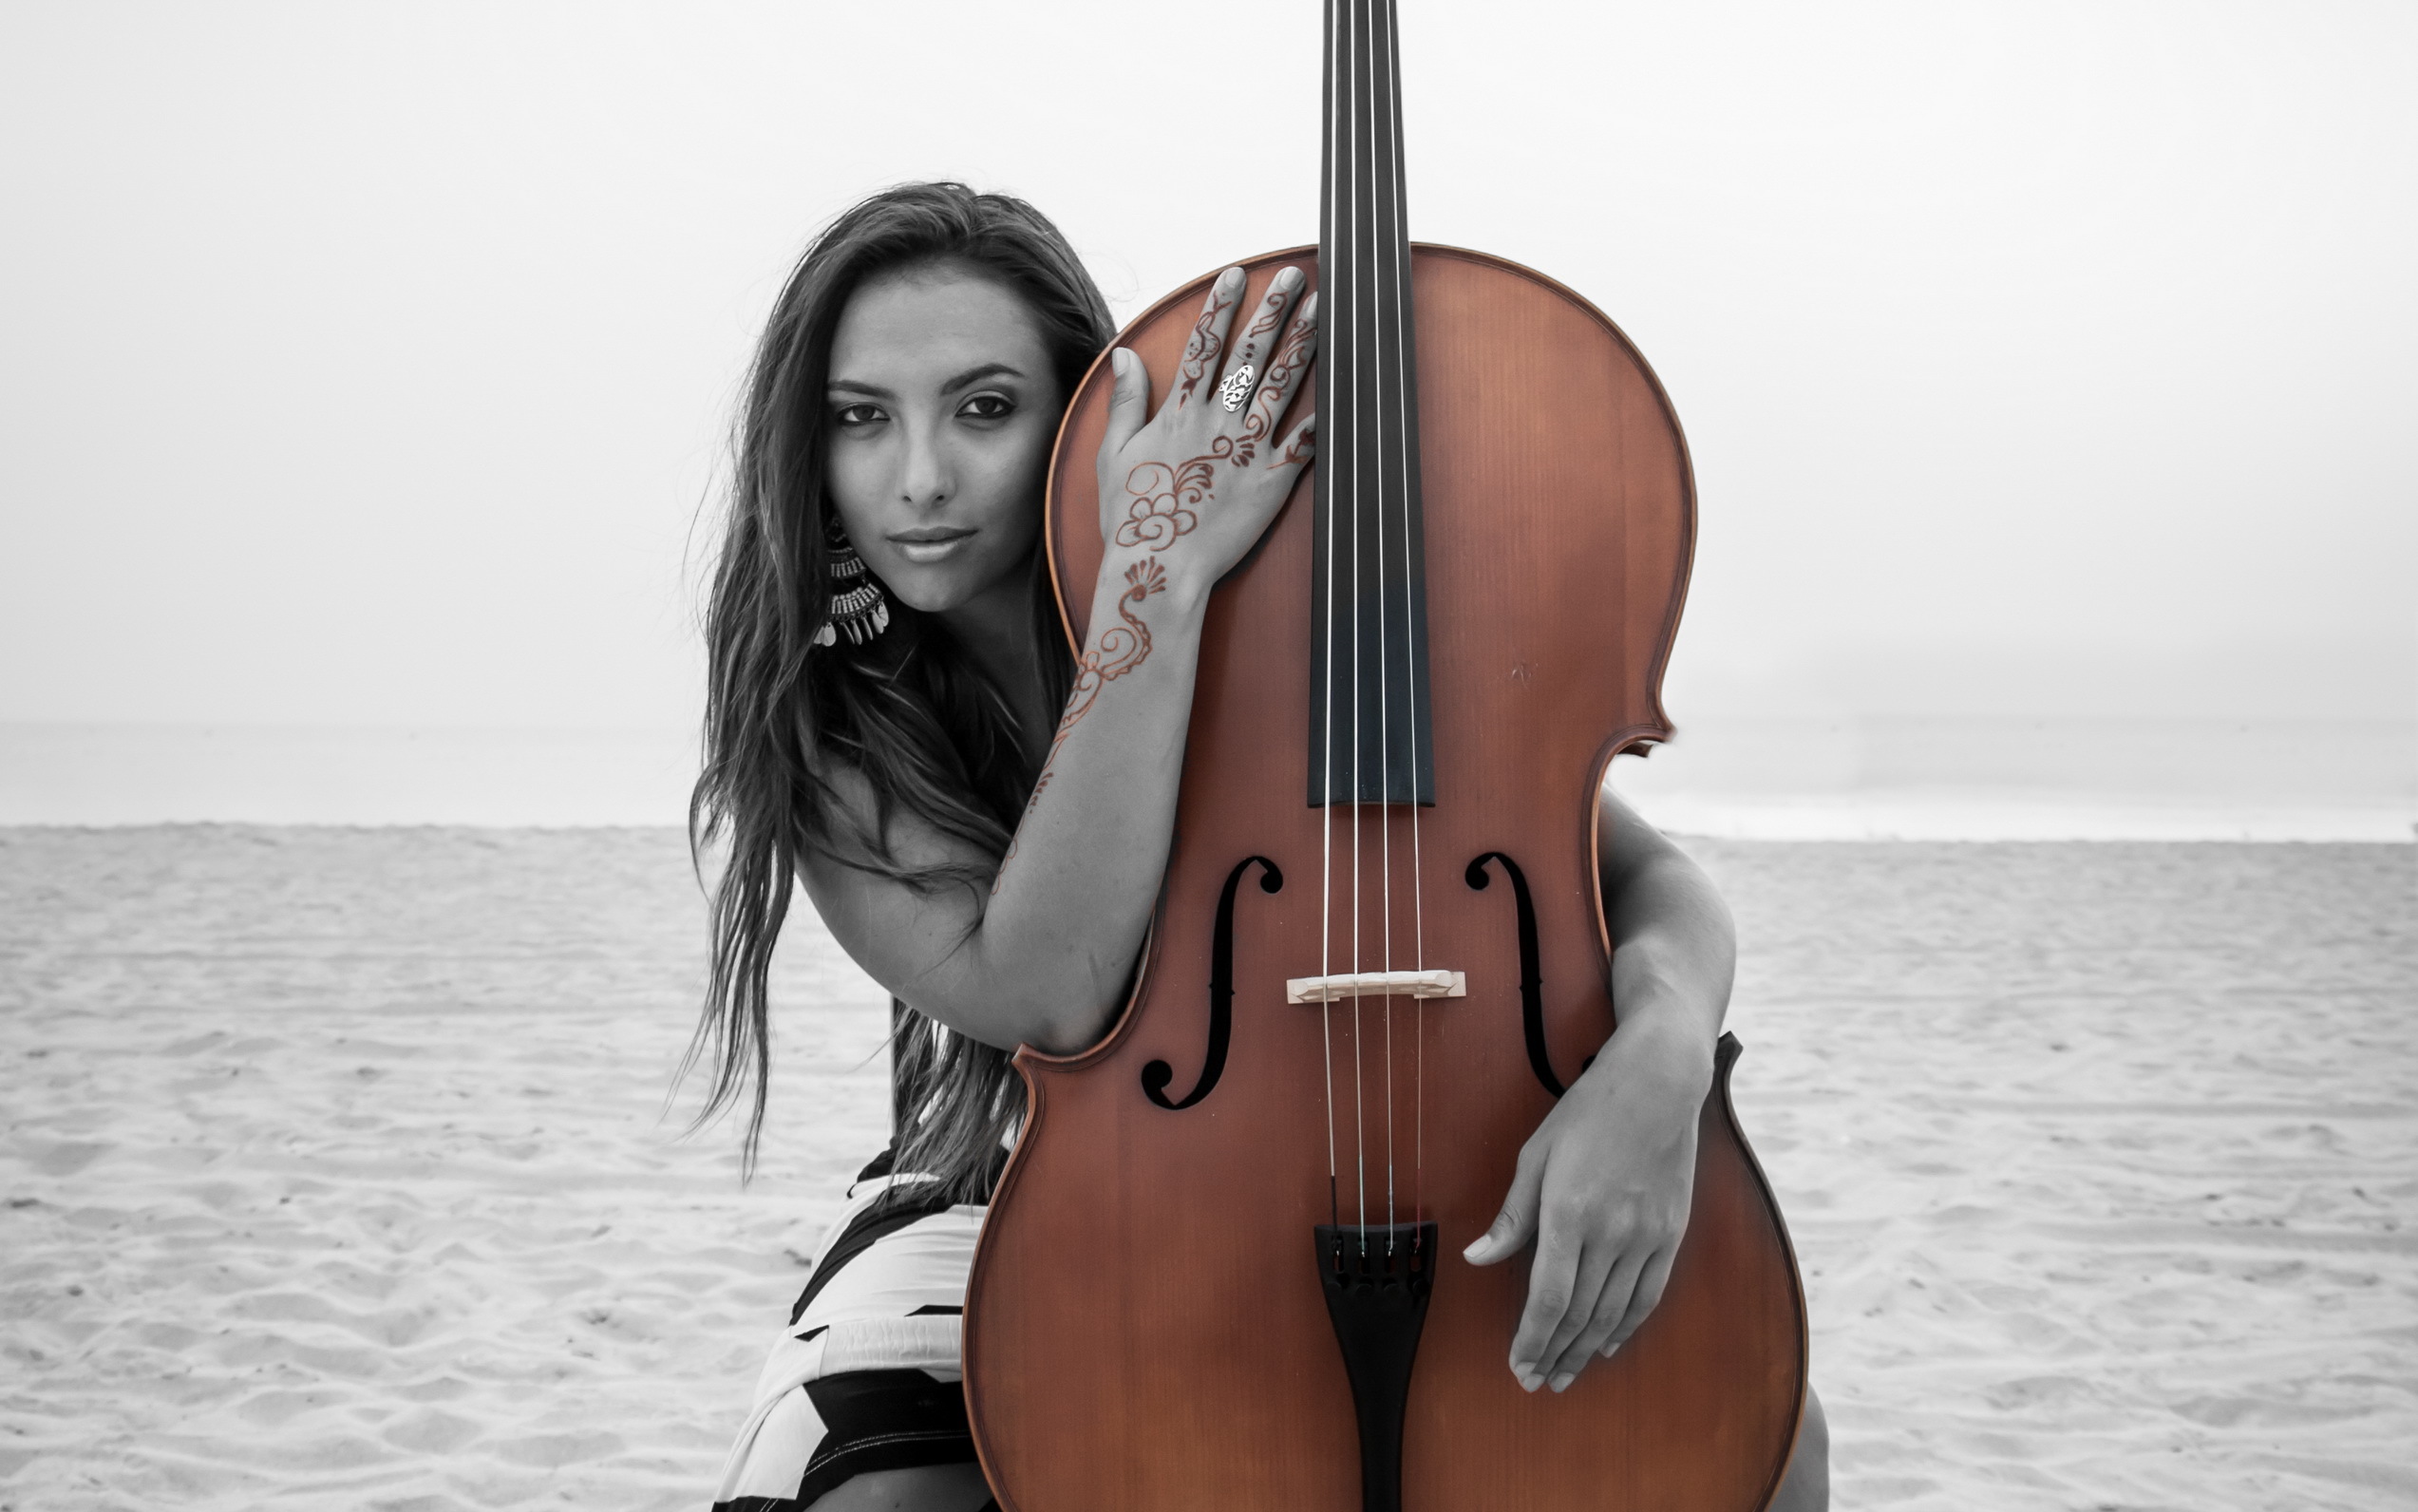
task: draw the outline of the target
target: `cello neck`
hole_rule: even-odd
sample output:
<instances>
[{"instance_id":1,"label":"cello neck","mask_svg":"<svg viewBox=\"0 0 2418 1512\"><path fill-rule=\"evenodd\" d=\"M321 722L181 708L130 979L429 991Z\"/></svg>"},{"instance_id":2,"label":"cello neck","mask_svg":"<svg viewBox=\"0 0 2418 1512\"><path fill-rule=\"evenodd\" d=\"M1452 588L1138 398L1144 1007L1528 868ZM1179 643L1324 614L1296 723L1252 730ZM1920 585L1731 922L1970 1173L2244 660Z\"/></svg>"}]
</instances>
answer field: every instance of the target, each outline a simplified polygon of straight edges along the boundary
<instances>
[{"instance_id":1,"label":"cello neck","mask_svg":"<svg viewBox=\"0 0 2418 1512\"><path fill-rule=\"evenodd\" d=\"M1321 350L1317 372L1318 457L1315 482L1309 803L1434 803L1424 551L1420 499L1415 328L1406 216L1395 0L1326 0L1324 113L1319 260Z\"/></svg>"}]
</instances>

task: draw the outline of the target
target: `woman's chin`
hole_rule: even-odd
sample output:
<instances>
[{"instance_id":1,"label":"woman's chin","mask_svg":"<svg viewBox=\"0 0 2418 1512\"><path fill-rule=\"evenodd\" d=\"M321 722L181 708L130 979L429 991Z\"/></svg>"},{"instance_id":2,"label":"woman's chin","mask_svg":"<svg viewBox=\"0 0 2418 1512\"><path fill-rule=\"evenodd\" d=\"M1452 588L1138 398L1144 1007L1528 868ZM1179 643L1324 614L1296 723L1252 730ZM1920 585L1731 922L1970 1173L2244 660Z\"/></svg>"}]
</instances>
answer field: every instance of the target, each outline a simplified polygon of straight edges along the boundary
<instances>
[{"instance_id":1,"label":"woman's chin","mask_svg":"<svg viewBox=\"0 0 2418 1512\"><path fill-rule=\"evenodd\" d=\"M947 581L934 581L932 576L910 569L897 576L884 576L883 584L897 602L926 614L943 614L962 605L971 595L965 584Z\"/></svg>"},{"instance_id":2,"label":"woman's chin","mask_svg":"<svg viewBox=\"0 0 2418 1512\"><path fill-rule=\"evenodd\" d=\"M900 562L894 571L879 572L883 585L897 601L928 614L944 615L960 609L997 587L1021 582L1023 574L1012 571L989 577L954 563L945 568L924 568Z\"/></svg>"}]
</instances>

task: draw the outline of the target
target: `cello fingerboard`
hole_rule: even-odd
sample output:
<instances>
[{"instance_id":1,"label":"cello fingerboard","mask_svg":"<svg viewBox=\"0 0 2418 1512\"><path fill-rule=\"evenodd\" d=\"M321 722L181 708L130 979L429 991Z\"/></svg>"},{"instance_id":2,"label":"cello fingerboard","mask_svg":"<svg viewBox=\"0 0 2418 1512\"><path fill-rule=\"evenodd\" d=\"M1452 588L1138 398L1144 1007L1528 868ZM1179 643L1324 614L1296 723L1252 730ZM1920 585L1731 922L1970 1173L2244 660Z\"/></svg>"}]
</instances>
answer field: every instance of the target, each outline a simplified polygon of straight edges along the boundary
<instances>
[{"instance_id":1,"label":"cello fingerboard","mask_svg":"<svg viewBox=\"0 0 2418 1512\"><path fill-rule=\"evenodd\" d=\"M1435 803L1415 370L1416 339L1404 188L1394 0L1327 0L1319 284L1321 340L1316 382L1318 428L1312 599L1309 804Z\"/></svg>"}]
</instances>

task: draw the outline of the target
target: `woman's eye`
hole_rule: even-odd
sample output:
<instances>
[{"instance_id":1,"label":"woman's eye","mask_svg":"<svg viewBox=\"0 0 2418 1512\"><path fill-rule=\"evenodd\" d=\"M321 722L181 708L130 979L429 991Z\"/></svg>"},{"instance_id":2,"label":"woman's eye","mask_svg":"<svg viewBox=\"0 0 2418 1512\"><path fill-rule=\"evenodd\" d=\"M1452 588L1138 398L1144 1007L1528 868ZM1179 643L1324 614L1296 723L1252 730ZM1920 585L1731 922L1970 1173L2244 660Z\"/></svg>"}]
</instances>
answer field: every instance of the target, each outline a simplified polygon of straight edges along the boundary
<instances>
[{"instance_id":1,"label":"woman's eye","mask_svg":"<svg viewBox=\"0 0 2418 1512\"><path fill-rule=\"evenodd\" d=\"M1013 402L1002 394L985 393L971 397L961 408L960 413L970 418L984 420L1005 419L1016 409Z\"/></svg>"},{"instance_id":2,"label":"woman's eye","mask_svg":"<svg viewBox=\"0 0 2418 1512\"><path fill-rule=\"evenodd\" d=\"M877 423L884 418L878 406L865 402L843 406L835 413L835 421L841 428L854 428Z\"/></svg>"}]
</instances>

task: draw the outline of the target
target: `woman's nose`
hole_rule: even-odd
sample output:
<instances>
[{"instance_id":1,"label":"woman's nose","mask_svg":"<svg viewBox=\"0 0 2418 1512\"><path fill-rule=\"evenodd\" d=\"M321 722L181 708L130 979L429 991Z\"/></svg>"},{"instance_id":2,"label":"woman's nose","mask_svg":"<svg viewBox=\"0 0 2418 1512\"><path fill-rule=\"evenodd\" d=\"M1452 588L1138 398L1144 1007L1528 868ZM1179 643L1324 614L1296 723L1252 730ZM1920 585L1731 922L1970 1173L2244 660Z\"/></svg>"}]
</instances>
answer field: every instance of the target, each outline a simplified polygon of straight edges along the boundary
<instances>
[{"instance_id":1,"label":"woman's nose","mask_svg":"<svg viewBox=\"0 0 2418 1512\"><path fill-rule=\"evenodd\" d=\"M910 426L900 482L902 500L920 511L936 508L947 501L954 490L954 470L941 440L932 427Z\"/></svg>"}]
</instances>

